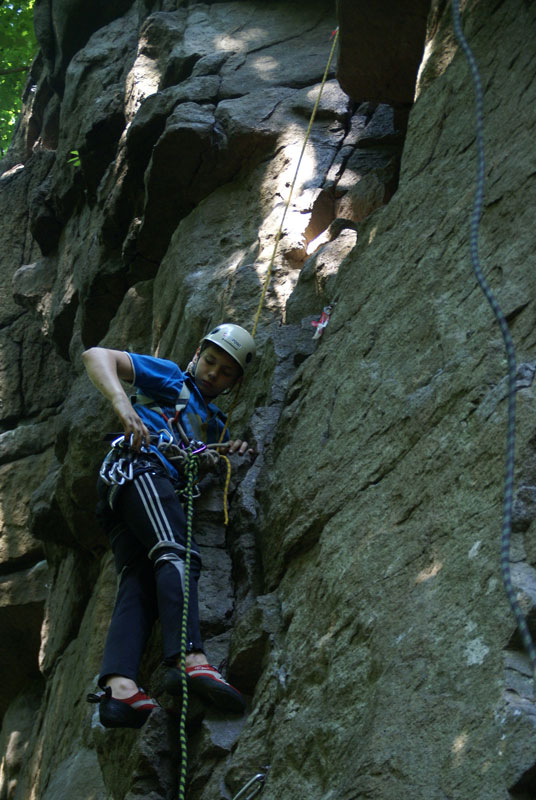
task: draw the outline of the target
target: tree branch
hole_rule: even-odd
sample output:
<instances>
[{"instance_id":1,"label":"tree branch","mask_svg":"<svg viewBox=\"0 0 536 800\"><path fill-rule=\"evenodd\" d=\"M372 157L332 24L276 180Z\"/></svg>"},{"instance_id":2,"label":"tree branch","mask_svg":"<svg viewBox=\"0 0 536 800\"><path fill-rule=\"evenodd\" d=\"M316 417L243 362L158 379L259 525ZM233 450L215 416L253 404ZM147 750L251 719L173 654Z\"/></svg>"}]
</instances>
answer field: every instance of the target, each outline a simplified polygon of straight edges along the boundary
<instances>
[{"instance_id":1,"label":"tree branch","mask_svg":"<svg viewBox=\"0 0 536 800\"><path fill-rule=\"evenodd\" d=\"M0 76L17 73L28 71L30 67L28 66L23 66L21 67L12 68L5 70L0 70ZM2 1L3 0L0 0L0 5Z\"/></svg>"}]
</instances>

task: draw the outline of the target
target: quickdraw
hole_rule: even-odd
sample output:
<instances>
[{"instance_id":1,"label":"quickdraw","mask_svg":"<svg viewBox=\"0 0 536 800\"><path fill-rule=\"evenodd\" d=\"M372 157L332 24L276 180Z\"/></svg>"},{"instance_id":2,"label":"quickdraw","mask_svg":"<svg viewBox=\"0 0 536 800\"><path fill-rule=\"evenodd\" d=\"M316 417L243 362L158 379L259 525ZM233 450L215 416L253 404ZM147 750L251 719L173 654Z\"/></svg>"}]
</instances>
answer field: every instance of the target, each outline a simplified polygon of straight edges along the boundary
<instances>
[{"instance_id":1,"label":"quickdraw","mask_svg":"<svg viewBox=\"0 0 536 800\"><path fill-rule=\"evenodd\" d=\"M151 436L151 443L171 462L184 474L187 461L190 453L199 457L199 473L216 472L220 456L213 448L219 445L208 445L202 442L192 440L178 443L168 429L162 429L158 434ZM136 465L143 466L144 456L150 456L151 450L144 444L138 452L132 448L132 436L118 435L111 443L110 450L104 460L99 473L102 480L108 485L120 486L134 478L134 469Z\"/></svg>"},{"instance_id":2,"label":"quickdraw","mask_svg":"<svg viewBox=\"0 0 536 800\"><path fill-rule=\"evenodd\" d=\"M238 800L243 797L246 792L252 787L254 787L253 791L244 798L244 800L251 800L259 794L262 789L263 789L266 777L265 773L258 773L234 796L233 800Z\"/></svg>"},{"instance_id":3,"label":"quickdraw","mask_svg":"<svg viewBox=\"0 0 536 800\"><path fill-rule=\"evenodd\" d=\"M122 485L126 482L132 480L134 475L133 469L134 453L131 446L131 436L127 439L124 435L120 435L112 441L110 450L106 456L99 471L100 478L108 485ZM148 448L144 448L145 452L148 452Z\"/></svg>"}]
</instances>

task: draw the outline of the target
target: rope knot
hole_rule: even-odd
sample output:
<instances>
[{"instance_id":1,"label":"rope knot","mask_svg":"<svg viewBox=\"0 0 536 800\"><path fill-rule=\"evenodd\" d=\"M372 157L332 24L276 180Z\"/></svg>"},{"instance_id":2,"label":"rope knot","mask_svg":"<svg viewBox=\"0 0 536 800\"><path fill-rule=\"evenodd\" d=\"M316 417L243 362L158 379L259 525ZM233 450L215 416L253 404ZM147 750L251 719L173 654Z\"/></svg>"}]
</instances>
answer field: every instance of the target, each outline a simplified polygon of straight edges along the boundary
<instances>
[{"instance_id":1,"label":"rope knot","mask_svg":"<svg viewBox=\"0 0 536 800\"><path fill-rule=\"evenodd\" d=\"M194 452L192 444L186 450L185 474L188 486L194 486L198 479L199 465L198 455Z\"/></svg>"}]
</instances>

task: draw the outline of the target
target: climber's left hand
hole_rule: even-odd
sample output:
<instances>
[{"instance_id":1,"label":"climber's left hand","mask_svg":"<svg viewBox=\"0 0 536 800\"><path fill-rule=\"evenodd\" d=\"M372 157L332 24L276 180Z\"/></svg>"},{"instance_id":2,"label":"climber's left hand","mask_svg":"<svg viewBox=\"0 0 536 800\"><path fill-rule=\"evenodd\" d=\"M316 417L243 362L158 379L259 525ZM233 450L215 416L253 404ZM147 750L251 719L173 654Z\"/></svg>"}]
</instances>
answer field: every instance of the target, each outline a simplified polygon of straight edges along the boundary
<instances>
[{"instance_id":1,"label":"climber's left hand","mask_svg":"<svg viewBox=\"0 0 536 800\"><path fill-rule=\"evenodd\" d=\"M247 453L253 455L255 452L254 448L249 446L247 441L237 439L235 440L230 440L227 444L227 448L226 452L229 454L237 453L242 456Z\"/></svg>"}]
</instances>

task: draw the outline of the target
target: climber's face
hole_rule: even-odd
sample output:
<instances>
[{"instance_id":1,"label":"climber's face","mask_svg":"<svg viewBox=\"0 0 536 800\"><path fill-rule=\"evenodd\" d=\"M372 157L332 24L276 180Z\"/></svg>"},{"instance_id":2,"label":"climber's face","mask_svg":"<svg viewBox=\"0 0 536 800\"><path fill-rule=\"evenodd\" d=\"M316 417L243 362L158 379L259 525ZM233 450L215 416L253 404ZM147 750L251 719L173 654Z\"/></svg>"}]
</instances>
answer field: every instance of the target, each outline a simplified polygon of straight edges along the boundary
<instances>
[{"instance_id":1,"label":"climber's face","mask_svg":"<svg viewBox=\"0 0 536 800\"><path fill-rule=\"evenodd\" d=\"M240 376L241 372L240 368L234 359L218 346L210 343L199 355L194 378L196 384L204 398L211 399L232 386Z\"/></svg>"}]
</instances>

